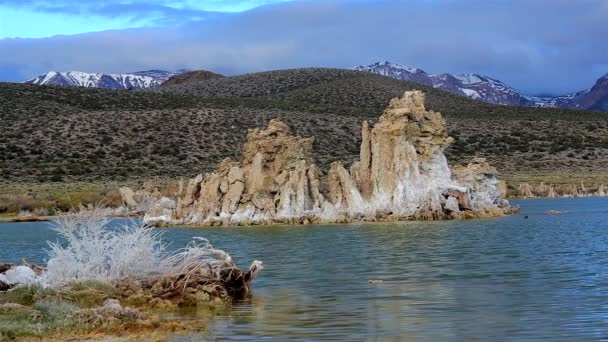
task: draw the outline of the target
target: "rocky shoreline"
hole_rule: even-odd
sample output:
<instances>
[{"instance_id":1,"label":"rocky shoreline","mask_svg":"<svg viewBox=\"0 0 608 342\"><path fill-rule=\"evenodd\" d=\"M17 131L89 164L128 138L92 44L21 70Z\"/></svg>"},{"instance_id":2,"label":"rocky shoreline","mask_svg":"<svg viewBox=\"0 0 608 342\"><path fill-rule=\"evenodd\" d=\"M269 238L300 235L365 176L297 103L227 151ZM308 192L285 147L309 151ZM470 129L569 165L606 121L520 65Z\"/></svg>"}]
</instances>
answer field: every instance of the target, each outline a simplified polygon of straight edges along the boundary
<instances>
[{"instance_id":1,"label":"rocky shoreline","mask_svg":"<svg viewBox=\"0 0 608 342\"><path fill-rule=\"evenodd\" d=\"M503 198L507 187L497 178L498 172L483 159L475 159L466 166L449 167L443 151L452 141L447 132L445 122L440 113L425 110L423 92L413 91L391 101L388 107L373 127L363 121L360 159L347 170L340 161L333 162L326 173L317 167L312 157L313 139L290 135L290 128L282 121L272 120L266 129L250 129L240 161L225 159L213 173L198 176L190 180L183 196L177 196L177 201L162 197L145 213L144 221L151 225L187 225L210 226L329 223L344 223L349 222L448 219L501 216L517 211Z\"/></svg>"},{"instance_id":2,"label":"rocky shoreline","mask_svg":"<svg viewBox=\"0 0 608 342\"><path fill-rule=\"evenodd\" d=\"M101 212L93 211L60 218L56 223L56 231L66 240L66 245L50 242L47 252L48 262L43 266L34 265L23 259L19 265L0 262L0 340L39 336L46 338L59 338L92 334L127 334L134 330L174 331L178 329L184 331L200 329L202 322L183 322L169 317L165 319L160 316L175 313L182 309L220 307L249 297L251 280L263 269L262 262L254 260L248 270L241 270L227 252L214 248L205 238L195 237L187 246L171 253L166 251L167 245L156 231L135 223L116 230L107 229L110 219Z\"/></svg>"}]
</instances>

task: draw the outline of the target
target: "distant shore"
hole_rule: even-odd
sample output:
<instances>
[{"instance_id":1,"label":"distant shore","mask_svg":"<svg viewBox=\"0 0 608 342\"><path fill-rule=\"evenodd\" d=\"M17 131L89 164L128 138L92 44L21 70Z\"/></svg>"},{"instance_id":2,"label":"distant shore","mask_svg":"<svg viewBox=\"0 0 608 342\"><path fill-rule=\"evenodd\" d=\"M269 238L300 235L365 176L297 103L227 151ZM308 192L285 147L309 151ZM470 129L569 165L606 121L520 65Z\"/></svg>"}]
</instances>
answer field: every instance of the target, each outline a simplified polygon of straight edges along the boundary
<instances>
[{"instance_id":1,"label":"distant shore","mask_svg":"<svg viewBox=\"0 0 608 342\"><path fill-rule=\"evenodd\" d=\"M119 207L123 204L117 188L124 186L128 186L135 190L140 189L145 182L154 182L157 188L162 196L173 197L178 189L179 180L174 178L161 178L159 179L133 179L121 181L101 181L47 182L43 183L31 182L0 182L0 223L9 223L51 221L57 218L55 210L65 212L82 204L86 205L91 204L107 207ZM521 174L500 176L507 182L507 200L513 200L539 198L553 198L540 190L539 184L544 183L547 191L553 187L554 198L571 197L566 193L572 189L581 189L581 184L584 184L587 192L595 192L601 184L608 185L608 175L602 172L590 173L566 174L558 172L550 174L543 173L537 174ZM521 184L529 184L534 196L523 196L520 192ZM30 211L30 215L19 215L20 211Z\"/></svg>"},{"instance_id":2,"label":"distant shore","mask_svg":"<svg viewBox=\"0 0 608 342\"><path fill-rule=\"evenodd\" d=\"M38 222L45 222L52 221L57 216L53 216L31 217L21 217L17 215L13 216L0 216L0 224L3 223L17 223Z\"/></svg>"},{"instance_id":3,"label":"distant shore","mask_svg":"<svg viewBox=\"0 0 608 342\"><path fill-rule=\"evenodd\" d=\"M37 217L33 216L21 217L16 214L14 215L10 215L0 216L0 224L7 223L17 223L40 222L51 222L55 221L61 217L57 215L51 216L43 216ZM114 215L113 218L142 218L144 215Z\"/></svg>"}]
</instances>

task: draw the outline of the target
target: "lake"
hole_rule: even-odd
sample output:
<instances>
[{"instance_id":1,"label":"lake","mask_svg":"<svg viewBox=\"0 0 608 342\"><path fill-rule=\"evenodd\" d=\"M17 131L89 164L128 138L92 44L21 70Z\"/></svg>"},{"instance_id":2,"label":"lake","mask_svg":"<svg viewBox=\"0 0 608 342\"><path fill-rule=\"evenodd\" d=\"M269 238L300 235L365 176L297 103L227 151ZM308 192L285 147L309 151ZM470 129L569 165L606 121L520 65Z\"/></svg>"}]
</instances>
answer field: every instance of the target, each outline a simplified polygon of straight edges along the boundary
<instances>
[{"instance_id":1,"label":"lake","mask_svg":"<svg viewBox=\"0 0 608 342\"><path fill-rule=\"evenodd\" d=\"M322 225L295 227L215 228L193 229L176 228L166 229L165 236L176 250L197 236L208 238L215 246L229 252L241 267L247 267L253 259L263 260L265 268L254 281L251 301L235 304L231 310L215 314L209 323L209 340L314 341L318 340L381 341L422 340L426 341L517 340L595 340L608 338L608 198L513 200L521 208L521 214L498 219L377 224ZM39 263L44 261L45 241L57 239L47 223L21 223L17 224L0 224L0 261L18 261L22 256ZM551 215L548 210L558 210L564 213ZM370 285L369 280L382 280Z\"/></svg>"}]
</instances>

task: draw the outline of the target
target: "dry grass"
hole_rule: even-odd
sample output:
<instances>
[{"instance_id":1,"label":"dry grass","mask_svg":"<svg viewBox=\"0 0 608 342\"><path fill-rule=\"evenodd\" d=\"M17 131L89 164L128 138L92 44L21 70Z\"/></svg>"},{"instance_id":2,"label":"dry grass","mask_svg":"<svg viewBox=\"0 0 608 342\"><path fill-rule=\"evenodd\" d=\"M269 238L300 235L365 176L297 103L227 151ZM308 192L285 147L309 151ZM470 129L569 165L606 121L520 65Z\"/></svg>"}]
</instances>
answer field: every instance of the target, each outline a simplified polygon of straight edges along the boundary
<instances>
[{"instance_id":1,"label":"dry grass","mask_svg":"<svg viewBox=\"0 0 608 342\"><path fill-rule=\"evenodd\" d=\"M99 205L111 207L119 207L122 203L122 199L118 191L118 187L127 186L137 189L141 188L145 184L159 190L160 196L172 196L178 188L178 179L169 179L156 178L152 179L131 179L123 181L84 181L62 182L50 182L42 183L29 181L13 182L0 182L0 217L5 216L9 217L23 211L33 212L37 209L45 209L51 216L56 210L65 212L73 208L77 208L81 205Z\"/></svg>"}]
</instances>

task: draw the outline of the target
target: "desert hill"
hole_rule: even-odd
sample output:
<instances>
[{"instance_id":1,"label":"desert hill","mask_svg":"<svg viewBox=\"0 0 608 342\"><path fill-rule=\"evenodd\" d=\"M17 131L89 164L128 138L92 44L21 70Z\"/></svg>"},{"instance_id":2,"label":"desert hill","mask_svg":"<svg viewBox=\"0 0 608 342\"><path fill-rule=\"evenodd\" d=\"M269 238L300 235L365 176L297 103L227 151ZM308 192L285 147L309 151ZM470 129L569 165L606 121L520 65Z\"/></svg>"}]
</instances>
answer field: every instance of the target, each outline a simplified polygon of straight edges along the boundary
<instances>
[{"instance_id":1,"label":"desert hill","mask_svg":"<svg viewBox=\"0 0 608 342\"><path fill-rule=\"evenodd\" d=\"M211 169L224 158L238 153L247 129L266 126L273 117L287 122L298 135L315 137L315 157L322 166L340 158L348 162L358 157L361 120L378 118L389 99L409 90L419 89L427 93L427 107L445 115L450 133L456 140L446 152L451 162L464 162L475 156L487 157L507 178L536 177L558 173L594 174L603 172L608 162L608 115L604 113L558 109L499 106L472 100L440 90L383 76L349 70L313 68L265 72L225 78L195 79L179 84L169 84L159 89L135 92L80 88L0 83L0 177L4 182L37 181L123 180L137 178L187 176Z\"/></svg>"},{"instance_id":2,"label":"desert hill","mask_svg":"<svg viewBox=\"0 0 608 342\"><path fill-rule=\"evenodd\" d=\"M184 83L188 83L198 81L203 81L215 78L223 78L223 75L204 70L197 70L175 75L171 77L167 80L161 84L161 87L168 87L166 86L176 85Z\"/></svg>"}]
</instances>

